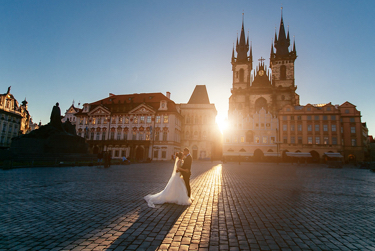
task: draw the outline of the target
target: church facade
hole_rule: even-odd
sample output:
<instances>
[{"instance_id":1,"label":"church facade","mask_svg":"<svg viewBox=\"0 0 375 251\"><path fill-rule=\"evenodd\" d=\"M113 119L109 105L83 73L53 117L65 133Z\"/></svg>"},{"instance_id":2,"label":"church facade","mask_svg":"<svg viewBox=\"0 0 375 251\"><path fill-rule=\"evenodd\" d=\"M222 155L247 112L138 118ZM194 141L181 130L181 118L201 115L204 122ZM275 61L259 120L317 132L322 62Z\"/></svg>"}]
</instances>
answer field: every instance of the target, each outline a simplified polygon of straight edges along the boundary
<instances>
[{"instance_id":1,"label":"church facade","mask_svg":"<svg viewBox=\"0 0 375 251\"><path fill-rule=\"evenodd\" d=\"M240 37L232 51L232 64L233 80L229 105L228 117L229 125L226 131L224 131L223 158L227 160L261 160L265 157L281 157L285 160L288 152L308 154L315 161L326 160L330 153L338 153L347 161L362 161L366 159L366 136L368 131L365 124L361 122L361 116L355 105L346 102L341 105L334 105L330 103L319 105L308 104L301 107L299 96L296 92L297 87L295 83L295 61L297 57L295 42L291 45L289 31L285 32L283 17L281 17L279 32L275 33L275 37L271 47L269 69L265 66L263 58L259 59L260 63L253 69L252 49L249 45L249 38L245 36L243 21Z\"/></svg>"},{"instance_id":2,"label":"church facade","mask_svg":"<svg viewBox=\"0 0 375 251\"><path fill-rule=\"evenodd\" d=\"M235 50L233 47L231 63L232 65L233 79L228 114L229 128L224 132L223 157L228 159L247 158L255 156L257 160L264 156L276 156L278 137L278 119L277 115L279 110L286 105L299 105L299 96L296 92L296 87L294 79L294 64L297 57L295 43L290 51L290 41L289 30L286 35L283 20L281 17L279 35L275 34L275 39L271 47L270 64L270 69L265 66L263 57L255 69L252 68L253 63L252 48L249 44L249 37L245 38L244 25L242 21L242 25L240 37L237 41Z\"/></svg>"}]
</instances>

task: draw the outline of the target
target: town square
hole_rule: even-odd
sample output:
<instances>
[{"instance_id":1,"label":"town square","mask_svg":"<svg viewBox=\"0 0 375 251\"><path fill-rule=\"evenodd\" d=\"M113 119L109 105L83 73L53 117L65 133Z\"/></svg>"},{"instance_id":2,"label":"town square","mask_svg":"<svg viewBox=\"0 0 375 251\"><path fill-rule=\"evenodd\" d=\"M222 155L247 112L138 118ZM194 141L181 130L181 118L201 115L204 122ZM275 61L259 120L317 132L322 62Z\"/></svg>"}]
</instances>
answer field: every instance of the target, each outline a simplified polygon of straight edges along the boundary
<instances>
[{"instance_id":1,"label":"town square","mask_svg":"<svg viewBox=\"0 0 375 251\"><path fill-rule=\"evenodd\" d=\"M241 163L197 162L192 165L192 194L194 198L193 204L189 206L180 206L173 204L158 205L155 209L149 208L143 198L148 193L157 192L163 189L169 177L173 163L169 162L110 166L110 168L96 167L30 168L0 171L2 198L0 236L0 250L375 250L374 230L375 224L374 212L375 204L375 176L365 169L360 170L352 168L332 169L322 165L309 164Z\"/></svg>"},{"instance_id":2,"label":"town square","mask_svg":"<svg viewBox=\"0 0 375 251\"><path fill-rule=\"evenodd\" d=\"M373 26L374 2L318 1L198 1L137 1L41 0L37 1L3 1L0 10L0 177L0 251L101 250L375 250L375 122L373 98L375 73L372 56L375 52Z\"/></svg>"}]
</instances>

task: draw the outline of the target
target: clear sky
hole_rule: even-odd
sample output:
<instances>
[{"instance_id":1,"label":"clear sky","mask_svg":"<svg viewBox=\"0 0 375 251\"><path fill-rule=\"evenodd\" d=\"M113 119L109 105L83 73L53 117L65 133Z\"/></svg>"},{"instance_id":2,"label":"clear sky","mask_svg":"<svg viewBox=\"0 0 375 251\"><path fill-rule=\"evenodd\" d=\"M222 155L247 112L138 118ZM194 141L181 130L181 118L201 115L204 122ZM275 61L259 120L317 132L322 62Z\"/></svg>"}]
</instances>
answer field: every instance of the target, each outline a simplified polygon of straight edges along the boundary
<instances>
[{"instance_id":1,"label":"clear sky","mask_svg":"<svg viewBox=\"0 0 375 251\"><path fill-rule=\"evenodd\" d=\"M121 94L171 91L171 99L178 103L187 103L195 85L206 85L211 103L215 103L220 121L227 116L232 76L230 60L233 44L241 28L242 16L244 11L245 30L249 32L253 47L254 69L260 57L266 58L268 66L272 38L280 23L280 7L283 6L284 22L289 28L291 37L295 37L298 58L295 63L295 82L298 87L297 92L300 96L301 105L323 103L341 104L348 101L356 105L362 113L362 121L367 123L371 134L375 134L374 101L374 85L375 73L374 66L375 44L374 19L375 1L320 0L308 1L295 0L245 1L190 0L186 1L165 0L153 1L99 1L95 0L85 1L8 1L2 0L0 6L0 92L5 94L8 86L12 86L11 92L20 103L26 96L29 106L29 110L35 122L48 123L52 106L58 101L63 114L73 102L89 103L107 97L108 93Z\"/></svg>"}]
</instances>

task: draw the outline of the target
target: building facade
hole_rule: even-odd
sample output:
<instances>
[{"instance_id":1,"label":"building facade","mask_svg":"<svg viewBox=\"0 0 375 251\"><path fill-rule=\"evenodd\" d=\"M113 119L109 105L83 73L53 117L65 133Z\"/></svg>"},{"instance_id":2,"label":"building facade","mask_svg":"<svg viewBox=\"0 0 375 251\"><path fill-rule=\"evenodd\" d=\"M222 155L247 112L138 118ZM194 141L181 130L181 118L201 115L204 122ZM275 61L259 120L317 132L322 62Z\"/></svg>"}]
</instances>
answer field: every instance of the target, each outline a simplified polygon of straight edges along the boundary
<instances>
[{"instance_id":1,"label":"building facade","mask_svg":"<svg viewBox=\"0 0 375 251\"><path fill-rule=\"evenodd\" d=\"M232 64L233 80L229 105L228 118L229 126L224 133L223 154L225 159L234 160L232 159L254 157L259 160L264 156L277 156L277 151L276 138L278 127L278 119L277 115L279 110L286 105L299 105L299 95L295 92L297 88L294 79L294 64L297 57L295 44L293 44L293 49L289 50L290 45L289 30L286 36L283 20L281 17L279 35L275 34L275 40L271 47L270 62L270 70L265 66L263 58L259 59L260 62L253 72L252 65L253 61L252 56L252 49L249 45L249 38L245 39L244 22L242 25L240 37L236 44L236 53L232 50Z\"/></svg>"},{"instance_id":2,"label":"building facade","mask_svg":"<svg viewBox=\"0 0 375 251\"><path fill-rule=\"evenodd\" d=\"M193 159L221 159L221 134L215 121L217 111L214 104L210 104L208 93L205 85L197 85L194 90L187 104L180 104L181 114L183 118L181 144L182 148L187 147L190 149Z\"/></svg>"},{"instance_id":3,"label":"building facade","mask_svg":"<svg viewBox=\"0 0 375 251\"><path fill-rule=\"evenodd\" d=\"M71 121L69 122L73 125L76 125L76 121L77 119L75 115L77 113L83 109L78 108L74 106L74 101L73 104L67 109L63 118L62 119L62 123L66 122L67 121Z\"/></svg>"},{"instance_id":4,"label":"building facade","mask_svg":"<svg viewBox=\"0 0 375 251\"><path fill-rule=\"evenodd\" d=\"M166 96L160 93L143 93L141 94L117 95L110 94L107 98L91 103L83 104L83 109L74 114L76 118L76 127L78 135L86 138L91 150L94 154L104 151L110 152L113 158L120 158L124 156L136 161L157 160L169 160L174 153L181 150L181 128L182 118L179 108L170 98L170 92Z\"/></svg>"},{"instance_id":5,"label":"building facade","mask_svg":"<svg viewBox=\"0 0 375 251\"><path fill-rule=\"evenodd\" d=\"M31 119L30 115L28 111L28 101L24 100L20 106L18 102L10 92L11 87L9 87L6 93L0 95L0 148L9 148L11 144L11 139L21 134L24 134L30 131L29 123Z\"/></svg>"},{"instance_id":6,"label":"building facade","mask_svg":"<svg viewBox=\"0 0 375 251\"><path fill-rule=\"evenodd\" d=\"M294 76L295 61L297 57L295 42L291 48L289 32L285 32L283 17L281 17L279 32L275 37L271 48L269 69L263 64L264 58L259 58L260 64L252 71L252 49L249 45L249 38L245 38L243 21L240 37L236 44L236 55L233 47L232 58L233 83L229 100L228 122L229 126L224 133L223 154L225 159L232 160L252 158L258 160L268 156L286 156L286 152L295 152L310 153L313 159L317 161L325 158L324 153L340 153L346 161L364 161L369 148L367 143L368 135L368 128L361 121L360 113L353 104L346 102L341 105L334 105L330 103L321 105L314 105L308 104L301 107L299 95L295 92L297 88Z\"/></svg>"}]
</instances>

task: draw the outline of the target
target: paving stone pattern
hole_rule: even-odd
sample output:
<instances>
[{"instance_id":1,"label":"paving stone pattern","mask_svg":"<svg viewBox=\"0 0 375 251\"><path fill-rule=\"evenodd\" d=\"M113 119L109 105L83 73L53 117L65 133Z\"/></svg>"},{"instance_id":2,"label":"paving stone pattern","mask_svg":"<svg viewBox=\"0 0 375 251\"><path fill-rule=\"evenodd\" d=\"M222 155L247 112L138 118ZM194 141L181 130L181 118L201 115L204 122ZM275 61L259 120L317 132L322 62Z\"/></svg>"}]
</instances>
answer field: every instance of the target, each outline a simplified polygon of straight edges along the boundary
<instances>
[{"instance_id":1,"label":"paving stone pattern","mask_svg":"<svg viewBox=\"0 0 375 251\"><path fill-rule=\"evenodd\" d=\"M301 165L254 163L215 163L193 162L191 183L194 200L192 206L182 206L171 204L158 205L154 209L148 207L143 196L161 191L170 177L173 166L172 162L140 164L133 164L129 166L113 166L107 169L99 167L43 168L27 168L0 171L0 250L187 250L375 250L375 174L367 170L351 169L329 169L320 165Z\"/></svg>"}]
</instances>

